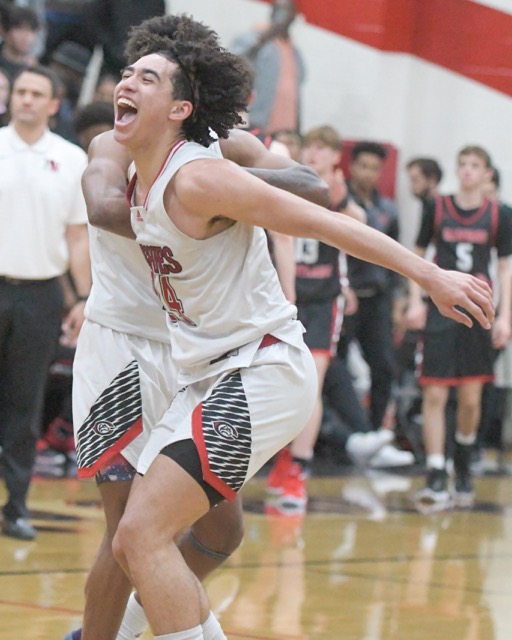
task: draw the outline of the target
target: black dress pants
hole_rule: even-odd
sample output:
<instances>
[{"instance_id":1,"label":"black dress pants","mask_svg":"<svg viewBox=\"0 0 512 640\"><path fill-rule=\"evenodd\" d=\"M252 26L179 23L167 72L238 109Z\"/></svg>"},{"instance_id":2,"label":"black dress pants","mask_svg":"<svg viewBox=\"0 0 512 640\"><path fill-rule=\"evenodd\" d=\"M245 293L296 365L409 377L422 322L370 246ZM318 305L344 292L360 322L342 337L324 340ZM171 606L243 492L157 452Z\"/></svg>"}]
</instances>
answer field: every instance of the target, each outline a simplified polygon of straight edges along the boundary
<instances>
[{"instance_id":1,"label":"black dress pants","mask_svg":"<svg viewBox=\"0 0 512 640\"><path fill-rule=\"evenodd\" d=\"M393 381L395 377L396 369L393 348L392 325L392 298L389 292L380 292L369 297L359 298L359 305L357 313L344 319L344 328L348 341L355 338L359 342L364 357L369 366L371 379L370 412L370 421L374 429L381 428L391 394Z\"/></svg>"},{"instance_id":2,"label":"black dress pants","mask_svg":"<svg viewBox=\"0 0 512 640\"><path fill-rule=\"evenodd\" d=\"M0 278L0 444L2 448L3 473L9 499L2 509L4 517L10 519L28 516L26 501L31 479L35 456L36 444L40 432L42 407L49 366L55 354L60 332L63 306L62 291L58 280L13 282Z\"/></svg>"}]
</instances>

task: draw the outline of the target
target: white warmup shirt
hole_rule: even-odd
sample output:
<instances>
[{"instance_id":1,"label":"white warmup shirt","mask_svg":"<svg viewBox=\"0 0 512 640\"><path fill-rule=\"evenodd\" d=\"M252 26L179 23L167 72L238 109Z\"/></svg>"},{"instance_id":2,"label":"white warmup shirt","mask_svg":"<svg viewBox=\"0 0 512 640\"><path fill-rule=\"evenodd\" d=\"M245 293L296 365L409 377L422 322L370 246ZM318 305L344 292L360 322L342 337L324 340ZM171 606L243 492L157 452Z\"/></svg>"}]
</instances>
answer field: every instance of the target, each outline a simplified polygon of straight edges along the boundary
<instances>
[{"instance_id":1,"label":"white warmup shirt","mask_svg":"<svg viewBox=\"0 0 512 640\"><path fill-rule=\"evenodd\" d=\"M65 237L66 226L74 224L85 224L87 220L86 208L81 187L81 177L87 163L87 156L82 149L48 130L35 145L28 145L19 137L11 125L0 129L0 276L32 280L53 278L64 273L68 267L68 252Z\"/></svg>"}]
</instances>

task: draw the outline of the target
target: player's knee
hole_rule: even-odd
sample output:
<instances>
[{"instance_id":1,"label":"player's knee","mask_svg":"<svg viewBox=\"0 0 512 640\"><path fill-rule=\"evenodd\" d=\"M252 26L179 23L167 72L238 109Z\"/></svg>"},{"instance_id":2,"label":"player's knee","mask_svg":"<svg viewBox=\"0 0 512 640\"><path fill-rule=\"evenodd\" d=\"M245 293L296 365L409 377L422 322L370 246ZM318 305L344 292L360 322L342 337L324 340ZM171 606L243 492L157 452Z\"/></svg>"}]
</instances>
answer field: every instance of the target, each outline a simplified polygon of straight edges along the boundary
<instances>
[{"instance_id":1,"label":"player's knee","mask_svg":"<svg viewBox=\"0 0 512 640\"><path fill-rule=\"evenodd\" d=\"M447 400L447 390L443 387L438 387L433 385L425 387L423 394L423 403L430 408L435 408L442 407L446 404Z\"/></svg>"},{"instance_id":2,"label":"player's knee","mask_svg":"<svg viewBox=\"0 0 512 640\"><path fill-rule=\"evenodd\" d=\"M112 552L116 560L121 567L126 568L126 560L122 543L122 539L120 533L121 533L119 527L112 541Z\"/></svg>"},{"instance_id":3,"label":"player's knee","mask_svg":"<svg viewBox=\"0 0 512 640\"><path fill-rule=\"evenodd\" d=\"M192 526L191 530L194 542L210 552L228 557L240 546L244 536L244 525L243 514L240 502L238 500L234 503L223 502L209 512L204 517Z\"/></svg>"},{"instance_id":4,"label":"player's knee","mask_svg":"<svg viewBox=\"0 0 512 640\"><path fill-rule=\"evenodd\" d=\"M134 565L137 561L140 554L147 544L147 530L144 536L144 531L143 520L137 515L127 511L120 521L112 542L112 551L118 563L126 570L132 571Z\"/></svg>"},{"instance_id":5,"label":"player's knee","mask_svg":"<svg viewBox=\"0 0 512 640\"><path fill-rule=\"evenodd\" d=\"M240 545L244 537L245 532L243 514L241 509L235 512L229 522L230 529L225 538L223 553L232 554Z\"/></svg>"},{"instance_id":6,"label":"player's knee","mask_svg":"<svg viewBox=\"0 0 512 640\"><path fill-rule=\"evenodd\" d=\"M230 556L240 545L244 536L244 529L243 518L235 519L228 524L224 531L222 536L217 536L215 540L212 541L212 545L208 545L208 540L203 544L210 548L213 546L213 550L225 556Z\"/></svg>"},{"instance_id":7,"label":"player's knee","mask_svg":"<svg viewBox=\"0 0 512 640\"><path fill-rule=\"evenodd\" d=\"M466 413L471 413L480 412L481 408L481 401L480 396L476 395L474 396L466 396L460 399L459 398L460 410Z\"/></svg>"}]
</instances>

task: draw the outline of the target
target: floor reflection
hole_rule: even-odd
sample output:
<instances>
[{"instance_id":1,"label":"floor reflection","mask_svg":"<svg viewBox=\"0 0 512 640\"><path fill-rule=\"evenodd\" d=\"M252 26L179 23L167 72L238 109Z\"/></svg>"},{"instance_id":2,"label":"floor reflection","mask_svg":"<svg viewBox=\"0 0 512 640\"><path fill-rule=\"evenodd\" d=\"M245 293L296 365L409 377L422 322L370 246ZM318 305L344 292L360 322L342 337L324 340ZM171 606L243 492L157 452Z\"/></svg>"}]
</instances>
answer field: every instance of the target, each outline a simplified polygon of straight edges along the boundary
<instances>
[{"instance_id":1,"label":"floor reflection","mask_svg":"<svg viewBox=\"0 0 512 640\"><path fill-rule=\"evenodd\" d=\"M245 489L246 535L242 545L221 570L208 579L207 588L214 609L231 640L426 640L452 638L456 640L510 640L512 590L509 577L512 573L512 523L511 478L505 474L479 478L475 509L419 513L412 498L423 480L420 474L405 475L373 471L367 474L312 478L307 513L285 514L265 496L263 478L256 479ZM103 519L94 485L56 479L35 482L31 510L40 535L34 543L21 543L4 537L0 550L0 639L7 640L33 636L41 640L61 638L71 629L80 625L85 579L103 532Z\"/></svg>"}]
</instances>

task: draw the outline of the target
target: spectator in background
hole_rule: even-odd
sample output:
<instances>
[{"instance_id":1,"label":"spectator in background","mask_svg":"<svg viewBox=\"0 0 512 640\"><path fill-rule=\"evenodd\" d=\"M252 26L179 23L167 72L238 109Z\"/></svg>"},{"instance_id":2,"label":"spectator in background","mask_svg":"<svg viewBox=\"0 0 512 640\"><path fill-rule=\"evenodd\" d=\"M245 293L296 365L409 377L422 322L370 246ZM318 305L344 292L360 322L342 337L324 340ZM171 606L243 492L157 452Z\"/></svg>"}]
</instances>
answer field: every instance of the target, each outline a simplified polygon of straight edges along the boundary
<instances>
[{"instance_id":1,"label":"spectator in background","mask_svg":"<svg viewBox=\"0 0 512 640\"><path fill-rule=\"evenodd\" d=\"M423 393L423 434L426 454L427 474L425 486L416 496L418 506L445 508L453 503L460 507L471 507L475 498L470 463L481 415L481 399L483 384L493 379L494 348L502 348L510 338L511 288L509 257L512 252L512 232L507 214L499 205L483 198L483 189L490 176L491 163L489 155L482 147L469 146L460 150L457 156L457 170L459 186L456 194L427 201L424 207L421 227L416 242L416 253L423 256L427 246L432 242L436 250L436 263L443 268L474 274L490 283L491 251L496 246L498 257L498 273L500 298L497 315L491 331L479 331L478 326L464 327L460 332L454 322L438 315L430 301L427 306L423 303L420 288L411 282L408 318L412 328L424 328L423 360L420 380ZM457 388L457 411L454 458L455 484L453 496L449 492L445 453L446 435L446 419L445 412L451 386Z\"/></svg>"},{"instance_id":2,"label":"spectator in background","mask_svg":"<svg viewBox=\"0 0 512 640\"><path fill-rule=\"evenodd\" d=\"M294 45L290 36L289 29L298 14L294 0L273 0L270 25L256 29L235 39L231 47L232 51L250 60L254 66L255 72L254 90L255 94L250 113L250 126L260 128L266 133L271 134L280 129L300 130L300 88L304 78L304 64L300 52Z\"/></svg>"},{"instance_id":3,"label":"spectator in background","mask_svg":"<svg viewBox=\"0 0 512 640\"><path fill-rule=\"evenodd\" d=\"M124 43L130 27L138 24L147 18L165 14L165 0L46 0L46 10L47 32L46 49L43 61L48 64L52 58L54 52L62 43L71 41L80 45L92 53L95 45L103 46L103 72L117 75L126 64L123 53Z\"/></svg>"},{"instance_id":4,"label":"spectator in background","mask_svg":"<svg viewBox=\"0 0 512 640\"><path fill-rule=\"evenodd\" d=\"M503 426L507 418L506 411L509 404L509 395L512 388L512 342L510 338L504 348L498 351L494 367L495 377L494 383L486 383L483 388L482 399L482 412L478 435L476 456L479 457L480 449L490 447L503 451ZM496 167L492 167L488 179L483 186L483 194L488 200L499 202L501 208L500 213L507 216L512 221L512 208L501 201L500 196L501 177L499 171Z\"/></svg>"},{"instance_id":5,"label":"spectator in background","mask_svg":"<svg viewBox=\"0 0 512 640\"><path fill-rule=\"evenodd\" d=\"M114 89L118 82L118 77L108 73L105 73L100 76L97 83L93 97L93 101L97 102L102 101L113 105L114 93Z\"/></svg>"},{"instance_id":6,"label":"spectator in background","mask_svg":"<svg viewBox=\"0 0 512 640\"><path fill-rule=\"evenodd\" d=\"M322 422L322 433L325 441L334 446L336 452L344 451L354 463L361 466L376 467L383 466L380 461L390 458L387 448L391 447L394 436L392 429L373 430L367 414L363 407L356 389L348 366L347 349L347 343L343 332L338 343L337 353L331 361L325 376L322 396L324 412ZM345 305L345 316L352 312L350 306Z\"/></svg>"},{"instance_id":7,"label":"spectator in background","mask_svg":"<svg viewBox=\"0 0 512 640\"><path fill-rule=\"evenodd\" d=\"M350 257L348 260L350 284L358 299L358 308L356 313L346 319L345 330L348 341L356 339L369 366L371 381L369 404L369 416L373 429L381 429L391 396L392 386L395 374L395 363L393 351L393 333L392 328L394 295L399 283L398 278L391 272L381 267ZM395 203L381 194L378 189L378 184L387 155L386 147L375 142L360 142L353 147L351 154L349 189L356 202L366 210L368 225L397 240L399 236L398 214ZM415 457L409 452L391 448L385 450L390 460L381 460L382 466L400 466L412 464Z\"/></svg>"},{"instance_id":8,"label":"spectator in background","mask_svg":"<svg viewBox=\"0 0 512 640\"><path fill-rule=\"evenodd\" d=\"M492 201L498 201L501 183L501 178L499 170L495 167L491 167L489 178L485 183L483 187L483 195L487 198Z\"/></svg>"},{"instance_id":9,"label":"spectator in background","mask_svg":"<svg viewBox=\"0 0 512 640\"><path fill-rule=\"evenodd\" d=\"M407 308L409 297L405 282L402 294L395 297L393 327L394 331L395 355L397 367L398 388L404 390L413 383L416 387L416 377L418 342L421 336L419 331L408 328L407 317ZM422 203L439 196L439 187L443 174L442 168L434 158L426 157L414 157L407 162L406 167L410 193ZM397 393L397 413L402 420L398 426L406 438L411 440L406 434L407 430L415 442L421 442L418 431L411 422L411 418L415 415L419 416L420 400L421 395L418 389L417 400L409 407L407 416L401 410L405 402L411 402L411 394ZM449 426L452 427L454 411L454 398L450 398L447 408ZM432 249L424 254L427 259L431 258ZM409 430L412 425L413 431Z\"/></svg>"},{"instance_id":10,"label":"spectator in background","mask_svg":"<svg viewBox=\"0 0 512 640\"><path fill-rule=\"evenodd\" d=\"M114 108L113 104L99 101L90 103L78 109L74 118L74 131L80 146L87 152L90 142L99 134L112 129L114 124Z\"/></svg>"},{"instance_id":11,"label":"spectator in background","mask_svg":"<svg viewBox=\"0 0 512 640\"><path fill-rule=\"evenodd\" d=\"M410 183L410 190L413 195L423 201L428 199L437 197L439 194L439 184L442 180L443 174L441 167L435 159L426 157L417 157L412 159L407 163L406 167Z\"/></svg>"},{"instance_id":12,"label":"spectator in background","mask_svg":"<svg viewBox=\"0 0 512 640\"><path fill-rule=\"evenodd\" d=\"M12 4L22 7L27 7L33 10L37 16L41 27L38 32L33 52L34 56L38 59L40 59L45 49L46 39L46 22L45 11L46 13L45 4L46 0L11 0Z\"/></svg>"},{"instance_id":13,"label":"spectator in background","mask_svg":"<svg viewBox=\"0 0 512 640\"><path fill-rule=\"evenodd\" d=\"M163 16L166 12L165 0L102 0L95 3L94 11L91 15L89 21L94 32L95 41L102 45L104 57L103 64L103 73L113 74L117 77L120 71L126 64L124 49L126 38L131 27L139 24L150 17Z\"/></svg>"},{"instance_id":14,"label":"spectator in background","mask_svg":"<svg viewBox=\"0 0 512 640\"><path fill-rule=\"evenodd\" d=\"M94 8L99 0L46 0L45 5L46 26L47 30L45 51L41 59L44 64L49 64L55 50L64 42L73 42L80 45L92 53L97 40L94 33ZM101 5L104 0L100 0Z\"/></svg>"},{"instance_id":15,"label":"spectator in background","mask_svg":"<svg viewBox=\"0 0 512 640\"><path fill-rule=\"evenodd\" d=\"M8 497L3 509L2 531L6 535L22 539L34 539L36 532L30 521L26 503L34 460L48 369L55 354L62 323L63 296L59 278L69 267L78 298L66 319L63 328L68 342L73 343L83 320L83 307L91 286L85 207L81 186L81 176L87 162L86 153L48 130L49 119L58 109L58 79L51 70L43 67L28 67L15 79L10 102L11 122L0 130L0 213L2 228L0 238L0 437L3 453L4 476Z\"/></svg>"},{"instance_id":16,"label":"spectator in background","mask_svg":"<svg viewBox=\"0 0 512 640\"><path fill-rule=\"evenodd\" d=\"M19 7L14 5L9 7L2 18L3 22L3 41L0 47L0 67L9 75L11 82L18 73L25 68L36 63L36 60L33 54L34 46L40 26L38 18L35 12L28 8Z\"/></svg>"},{"instance_id":17,"label":"spectator in background","mask_svg":"<svg viewBox=\"0 0 512 640\"><path fill-rule=\"evenodd\" d=\"M60 44L53 52L48 66L56 72L61 80L62 92L59 110L52 122L52 130L70 141L76 143L73 126L74 113L80 93L82 84L91 55L89 50L76 42L67 41Z\"/></svg>"},{"instance_id":18,"label":"spectator in background","mask_svg":"<svg viewBox=\"0 0 512 640\"><path fill-rule=\"evenodd\" d=\"M305 328L304 341L312 353L318 376L315 408L311 417L304 428L289 446L280 452L267 479L267 490L275 496L274 505L286 510L304 510L307 502L306 483L322 418L322 390L325 374L336 349L342 320L343 300L341 294L341 278L346 275L346 258L338 249L314 239L295 238L297 268L296 285L298 318ZM366 221L364 210L354 204L348 196L348 190L339 167L341 156L341 139L338 132L331 126L321 126L308 132L304 138L302 153L304 163L316 171L329 187L330 209L339 214L345 214L362 222ZM389 441L388 435L384 434L380 447Z\"/></svg>"},{"instance_id":19,"label":"spectator in background","mask_svg":"<svg viewBox=\"0 0 512 640\"><path fill-rule=\"evenodd\" d=\"M301 154L303 141L300 132L296 130L281 129L276 131L272 134L272 139L285 145L288 149L291 159L297 162L301 162Z\"/></svg>"}]
</instances>

